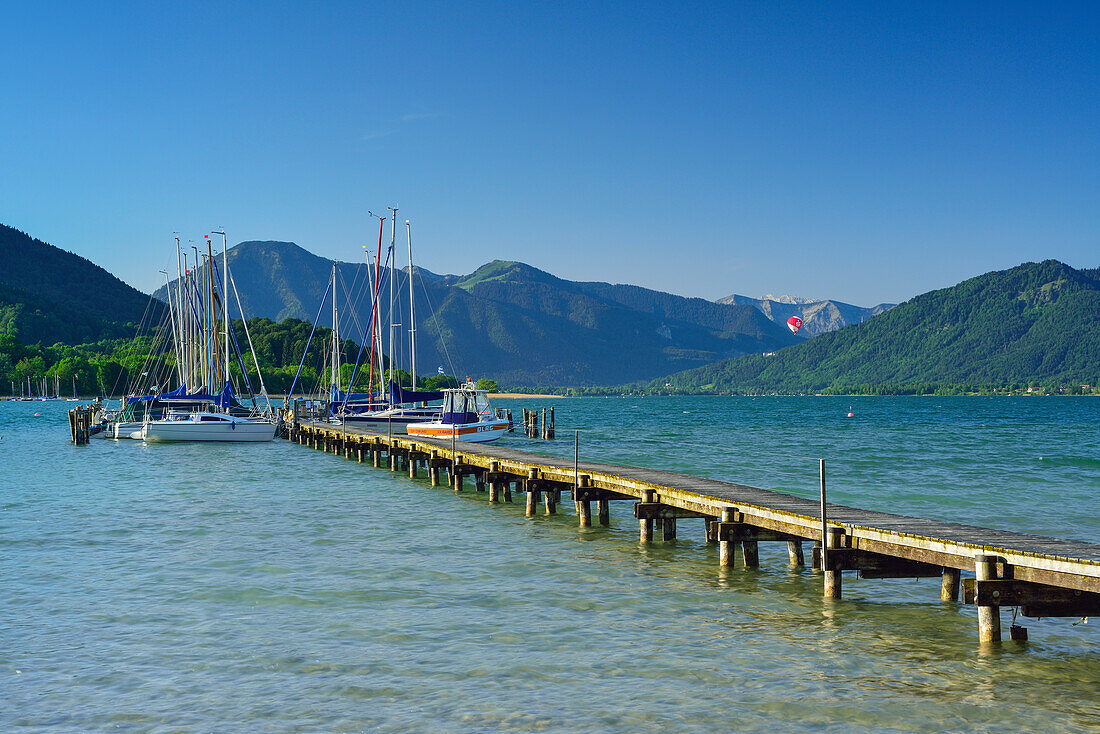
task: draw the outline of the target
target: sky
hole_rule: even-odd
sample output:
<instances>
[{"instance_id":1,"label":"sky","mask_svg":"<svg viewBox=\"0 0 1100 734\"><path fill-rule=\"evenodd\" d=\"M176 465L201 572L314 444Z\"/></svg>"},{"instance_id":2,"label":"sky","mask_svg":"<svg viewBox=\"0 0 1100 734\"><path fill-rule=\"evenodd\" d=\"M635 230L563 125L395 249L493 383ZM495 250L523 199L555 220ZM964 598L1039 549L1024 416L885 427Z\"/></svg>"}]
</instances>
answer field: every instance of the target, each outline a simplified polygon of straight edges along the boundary
<instances>
[{"instance_id":1,"label":"sky","mask_svg":"<svg viewBox=\"0 0 1100 734\"><path fill-rule=\"evenodd\" d=\"M95 262L147 293L163 282L159 270L174 265L173 232L186 241L223 227L231 240L290 240L324 257L356 261L377 237L377 215L397 205L399 220L410 219L417 264L439 273L468 273L492 259L520 260L567 279L629 283L689 296L793 294L865 305L899 301L990 271L1054 257L1076 267L1100 267L1100 3L752 3L335 3L20 3L6 7L0 29L0 221Z\"/></svg>"}]
</instances>

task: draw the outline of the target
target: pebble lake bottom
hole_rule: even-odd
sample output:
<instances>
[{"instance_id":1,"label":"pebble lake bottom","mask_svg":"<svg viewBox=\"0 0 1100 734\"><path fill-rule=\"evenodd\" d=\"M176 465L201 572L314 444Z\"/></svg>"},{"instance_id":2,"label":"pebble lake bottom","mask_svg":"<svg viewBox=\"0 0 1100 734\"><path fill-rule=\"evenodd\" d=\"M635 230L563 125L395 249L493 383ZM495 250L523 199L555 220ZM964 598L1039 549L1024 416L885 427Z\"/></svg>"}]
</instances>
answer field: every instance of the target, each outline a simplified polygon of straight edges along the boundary
<instances>
[{"instance_id":1,"label":"pebble lake bottom","mask_svg":"<svg viewBox=\"0 0 1100 734\"><path fill-rule=\"evenodd\" d=\"M612 503L611 527L579 528L569 501L553 516L524 517L522 500L493 507L468 483L464 493L280 441L255 445L146 445L136 441L68 443L66 403L0 403L0 731L258 732L451 731L1094 732L1100 729L1100 620L1026 619L1031 641L984 649L978 644L974 607L940 602L938 580L859 580L846 573L843 601L823 601L819 574L789 567L785 543L760 543L760 569L719 569L716 547L705 544L701 521L680 520L677 540L641 545L629 503ZM504 438L513 447L572 457L575 428L579 429L581 458L674 470L817 497L817 457L826 458L830 502L1100 543L1100 400L1093 398L629 398L498 401L498 407L557 407L557 441Z\"/></svg>"}]
</instances>

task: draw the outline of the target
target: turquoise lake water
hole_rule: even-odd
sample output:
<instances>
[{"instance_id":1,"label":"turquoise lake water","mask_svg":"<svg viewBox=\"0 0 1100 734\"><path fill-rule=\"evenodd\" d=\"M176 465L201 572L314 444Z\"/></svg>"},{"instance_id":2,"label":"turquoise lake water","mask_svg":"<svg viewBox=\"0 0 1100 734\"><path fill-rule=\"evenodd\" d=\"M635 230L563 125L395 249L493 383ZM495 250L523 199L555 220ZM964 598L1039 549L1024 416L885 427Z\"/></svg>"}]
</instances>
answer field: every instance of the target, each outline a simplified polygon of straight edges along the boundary
<instances>
[{"instance_id":1,"label":"turquoise lake water","mask_svg":"<svg viewBox=\"0 0 1100 734\"><path fill-rule=\"evenodd\" d=\"M704 543L702 521L680 521L677 541L641 545L629 503L612 503L612 527L580 529L568 501L555 516L524 517L522 495L511 505L489 506L484 493L461 493L279 441L264 445L146 445L134 440L71 446L65 412L73 404L4 402L0 415L0 731L433 731L905 731L1100 731L1100 620L1027 619L1031 641L990 650L978 646L974 608L939 602L939 580L860 580L846 574L842 602L822 601L820 575L788 567L785 544L762 544L760 569L719 569L716 547ZM558 440L546 443L509 435L508 446L573 457L573 429L580 429L580 458L663 468L817 497L817 457L827 460L830 502L1100 543L1100 400L1092 398L760 398L605 398L497 401L498 407L557 407Z\"/></svg>"}]
</instances>

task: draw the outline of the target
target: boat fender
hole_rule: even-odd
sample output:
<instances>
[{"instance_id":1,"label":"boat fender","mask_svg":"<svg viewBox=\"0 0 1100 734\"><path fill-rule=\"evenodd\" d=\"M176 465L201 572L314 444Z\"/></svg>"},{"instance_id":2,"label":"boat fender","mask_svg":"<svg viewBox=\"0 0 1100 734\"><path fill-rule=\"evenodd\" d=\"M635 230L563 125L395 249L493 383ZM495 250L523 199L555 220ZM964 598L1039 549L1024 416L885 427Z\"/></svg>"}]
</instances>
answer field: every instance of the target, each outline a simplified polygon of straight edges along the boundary
<instances>
[{"instance_id":1,"label":"boat fender","mask_svg":"<svg viewBox=\"0 0 1100 734\"><path fill-rule=\"evenodd\" d=\"M235 430L235 421L231 421L231 430Z\"/></svg>"}]
</instances>

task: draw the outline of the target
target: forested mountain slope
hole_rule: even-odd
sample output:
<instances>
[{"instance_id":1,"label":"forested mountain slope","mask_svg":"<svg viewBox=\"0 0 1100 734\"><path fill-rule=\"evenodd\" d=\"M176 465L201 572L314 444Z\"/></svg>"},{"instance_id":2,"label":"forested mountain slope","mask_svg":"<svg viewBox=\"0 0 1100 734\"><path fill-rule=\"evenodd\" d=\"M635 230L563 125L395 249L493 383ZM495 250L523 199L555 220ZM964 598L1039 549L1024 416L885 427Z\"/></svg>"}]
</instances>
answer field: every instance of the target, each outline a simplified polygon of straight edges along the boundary
<instances>
[{"instance_id":1,"label":"forested mountain slope","mask_svg":"<svg viewBox=\"0 0 1100 734\"><path fill-rule=\"evenodd\" d=\"M773 357L754 355L724 361L655 381L653 385L687 391L807 392L829 389L871 391L876 387L927 389L942 384L998 385L1034 381L1094 384L1100 380L1100 286L1096 269L1078 270L1057 261L1050 260L981 275L951 287L922 294L863 324L857 324L779 351Z\"/></svg>"}]
</instances>

